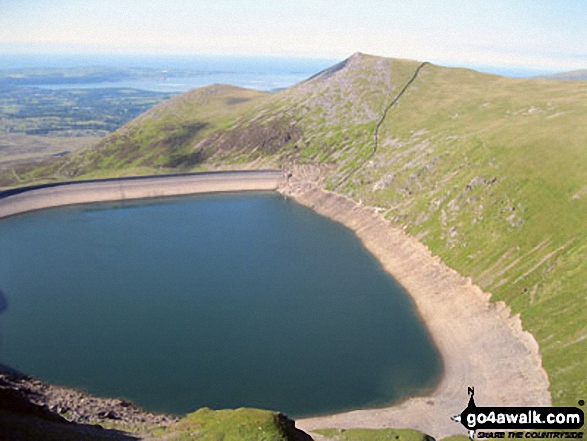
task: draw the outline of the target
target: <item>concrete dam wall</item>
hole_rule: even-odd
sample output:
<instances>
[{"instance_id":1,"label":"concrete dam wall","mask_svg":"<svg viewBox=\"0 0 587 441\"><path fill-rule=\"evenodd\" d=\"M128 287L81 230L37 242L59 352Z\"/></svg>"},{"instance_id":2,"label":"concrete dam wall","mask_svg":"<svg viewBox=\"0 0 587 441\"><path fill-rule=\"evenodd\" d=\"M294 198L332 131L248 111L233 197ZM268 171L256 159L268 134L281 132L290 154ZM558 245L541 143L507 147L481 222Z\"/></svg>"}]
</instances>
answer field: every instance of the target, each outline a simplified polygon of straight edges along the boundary
<instances>
[{"instance_id":1,"label":"concrete dam wall","mask_svg":"<svg viewBox=\"0 0 587 441\"><path fill-rule=\"evenodd\" d=\"M238 171L197 173L181 175L168 175L84 181L43 185L19 189L8 190L0 194L0 218L40 209L60 206L86 203L115 201L217 192L253 191L276 190L285 178L283 172L278 170L266 170L264 171Z\"/></svg>"}]
</instances>

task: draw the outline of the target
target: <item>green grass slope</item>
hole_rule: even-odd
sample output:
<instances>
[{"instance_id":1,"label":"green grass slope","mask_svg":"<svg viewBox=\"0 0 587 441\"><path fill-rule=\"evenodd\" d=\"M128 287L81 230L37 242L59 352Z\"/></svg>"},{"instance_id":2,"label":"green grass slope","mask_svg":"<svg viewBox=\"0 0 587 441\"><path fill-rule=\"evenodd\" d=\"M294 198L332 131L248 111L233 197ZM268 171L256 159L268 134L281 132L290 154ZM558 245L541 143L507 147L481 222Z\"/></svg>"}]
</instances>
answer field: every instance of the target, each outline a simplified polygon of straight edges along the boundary
<instances>
[{"instance_id":1,"label":"green grass slope","mask_svg":"<svg viewBox=\"0 0 587 441\"><path fill-rule=\"evenodd\" d=\"M551 380L551 392L556 403L574 404L587 393L587 379L584 374L587 363L587 328L585 324L587 300L587 268L585 264L587 243L587 83L544 82L508 79L464 70L425 66L417 80L387 116L382 126L383 143L375 156L339 190L382 209L389 220L404 227L426 244L449 265L493 294L493 300L503 300L521 315L524 327L539 341L545 367Z\"/></svg>"},{"instance_id":2,"label":"green grass slope","mask_svg":"<svg viewBox=\"0 0 587 441\"><path fill-rule=\"evenodd\" d=\"M301 431L296 429L291 421L286 419L282 414L263 410L243 408L232 410L213 410L204 408L188 415L174 425L163 430L159 430L153 434L154 439L163 439L171 441L196 440L205 441L308 441L312 438Z\"/></svg>"},{"instance_id":3,"label":"green grass slope","mask_svg":"<svg viewBox=\"0 0 587 441\"><path fill-rule=\"evenodd\" d=\"M46 160L0 168L0 188L31 183L53 182L69 179L79 179L97 177L154 174L197 170L208 158L208 154L198 147L199 142L234 125L238 126L239 118L246 114L253 103L264 100L268 95L264 93L230 86L214 85L208 87L197 89L175 97L153 108L124 126L92 147L65 157L51 158Z\"/></svg>"},{"instance_id":4,"label":"green grass slope","mask_svg":"<svg viewBox=\"0 0 587 441\"><path fill-rule=\"evenodd\" d=\"M576 400L587 396L587 312L587 263L587 82L509 79L462 69L444 68L414 61L391 59L358 54L283 92L267 94L226 86L214 86L189 92L152 109L97 145L66 158L0 169L0 187L68 179L223 168L285 166L297 163L322 165L328 187L379 209L393 224L406 228L448 264L520 313L524 327L538 339L555 404L576 405ZM389 107L408 83L405 93Z\"/></svg>"}]
</instances>

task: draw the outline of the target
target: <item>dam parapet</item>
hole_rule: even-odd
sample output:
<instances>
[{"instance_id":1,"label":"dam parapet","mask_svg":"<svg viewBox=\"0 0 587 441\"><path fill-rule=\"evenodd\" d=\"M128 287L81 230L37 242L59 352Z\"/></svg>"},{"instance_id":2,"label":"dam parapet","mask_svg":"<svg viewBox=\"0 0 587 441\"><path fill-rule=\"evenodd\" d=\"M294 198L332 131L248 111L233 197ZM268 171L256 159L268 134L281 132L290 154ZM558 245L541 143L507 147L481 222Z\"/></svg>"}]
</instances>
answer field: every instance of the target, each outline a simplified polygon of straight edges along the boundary
<instances>
[{"instance_id":1,"label":"dam parapet","mask_svg":"<svg viewBox=\"0 0 587 441\"><path fill-rule=\"evenodd\" d=\"M243 171L209 172L178 175L167 175L71 182L38 186L8 190L0 194L0 219L26 212L61 206L88 203L120 201L138 199L221 192L260 191L275 191L285 179L282 170L261 170L259 171Z\"/></svg>"}]
</instances>

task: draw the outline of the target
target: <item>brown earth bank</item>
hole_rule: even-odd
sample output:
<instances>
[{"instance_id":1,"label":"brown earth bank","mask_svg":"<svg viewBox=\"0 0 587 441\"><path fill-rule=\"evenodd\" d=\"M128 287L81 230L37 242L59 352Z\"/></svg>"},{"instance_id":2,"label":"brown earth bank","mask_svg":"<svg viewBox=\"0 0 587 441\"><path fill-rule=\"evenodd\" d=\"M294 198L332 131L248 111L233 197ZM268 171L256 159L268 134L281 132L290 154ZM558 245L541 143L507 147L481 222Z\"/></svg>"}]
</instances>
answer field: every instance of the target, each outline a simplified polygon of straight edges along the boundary
<instances>
[{"instance_id":1,"label":"brown earth bank","mask_svg":"<svg viewBox=\"0 0 587 441\"><path fill-rule=\"evenodd\" d=\"M334 415L298 420L298 427L307 432L323 428L413 428L438 438L456 434L465 434L464 428L449 417L459 413L468 405L467 387L474 386L477 405L518 406L547 406L551 404L548 377L542 366L538 345L532 335L523 330L519 316L512 316L509 308L502 302L490 303L490 296L446 265L422 244L399 228L394 227L371 207L363 206L343 196L321 189L320 171L312 167L295 166L288 174L288 181L279 191L318 213L342 224L354 231L366 247L380 262L383 268L397 280L410 294L443 360L443 375L437 387L425 396L409 398L405 402L387 408L360 410Z\"/></svg>"},{"instance_id":2,"label":"brown earth bank","mask_svg":"<svg viewBox=\"0 0 587 441\"><path fill-rule=\"evenodd\" d=\"M443 376L437 387L424 396L409 398L405 402L386 408L361 410L300 420L297 427L308 432L322 428L413 428L438 438L466 432L461 425L450 420L450 416L461 412L467 405L467 387L475 386L477 405L522 406L551 405L548 377L543 369L537 343L531 335L523 330L518 316L511 316L510 309L502 302L490 303L490 296L468 280L446 266L423 245L400 229L394 227L373 209L322 188L320 168L307 166L295 166L286 172L286 182L281 171L260 180L266 185L301 204L353 230L380 263L410 294L430 334L441 354L443 362ZM186 191L190 179L152 178L158 182L143 186L144 179L107 181L104 188L97 188L95 183L71 185L37 190L0 199L0 217L39 208L39 201L48 206L99 201L98 195L103 191L113 200L195 193L228 188L220 173L213 179L195 186L201 191ZM93 398L82 393L44 384L33 379L13 378L5 372L1 378L0 388L26 391L32 402L71 416L81 422L116 420L126 425L150 423L165 425L174 417L146 414L125 401ZM230 191L253 189L237 179Z\"/></svg>"}]
</instances>

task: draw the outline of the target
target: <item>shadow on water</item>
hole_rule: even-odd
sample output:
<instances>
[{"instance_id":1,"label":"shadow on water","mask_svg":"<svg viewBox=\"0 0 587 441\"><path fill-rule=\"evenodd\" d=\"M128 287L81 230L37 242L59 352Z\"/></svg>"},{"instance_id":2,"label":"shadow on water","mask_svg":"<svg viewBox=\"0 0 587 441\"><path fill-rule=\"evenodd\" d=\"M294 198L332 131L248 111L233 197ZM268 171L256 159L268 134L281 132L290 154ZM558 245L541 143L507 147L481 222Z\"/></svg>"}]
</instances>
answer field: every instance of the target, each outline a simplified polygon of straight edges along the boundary
<instances>
[{"instance_id":1,"label":"shadow on water","mask_svg":"<svg viewBox=\"0 0 587 441\"><path fill-rule=\"evenodd\" d=\"M3 291L0 288L0 313L4 312L7 308L8 306L8 302L6 297Z\"/></svg>"},{"instance_id":2,"label":"shadow on water","mask_svg":"<svg viewBox=\"0 0 587 441\"><path fill-rule=\"evenodd\" d=\"M35 393L24 386L28 376L0 362L0 439L21 440L71 440L82 439L103 440L101 439L128 441L138 439L128 434L115 429L105 429L97 425L83 424L68 421L56 412L52 411L46 406L41 406L33 403ZM0 314L8 309L8 299L0 288Z\"/></svg>"}]
</instances>

